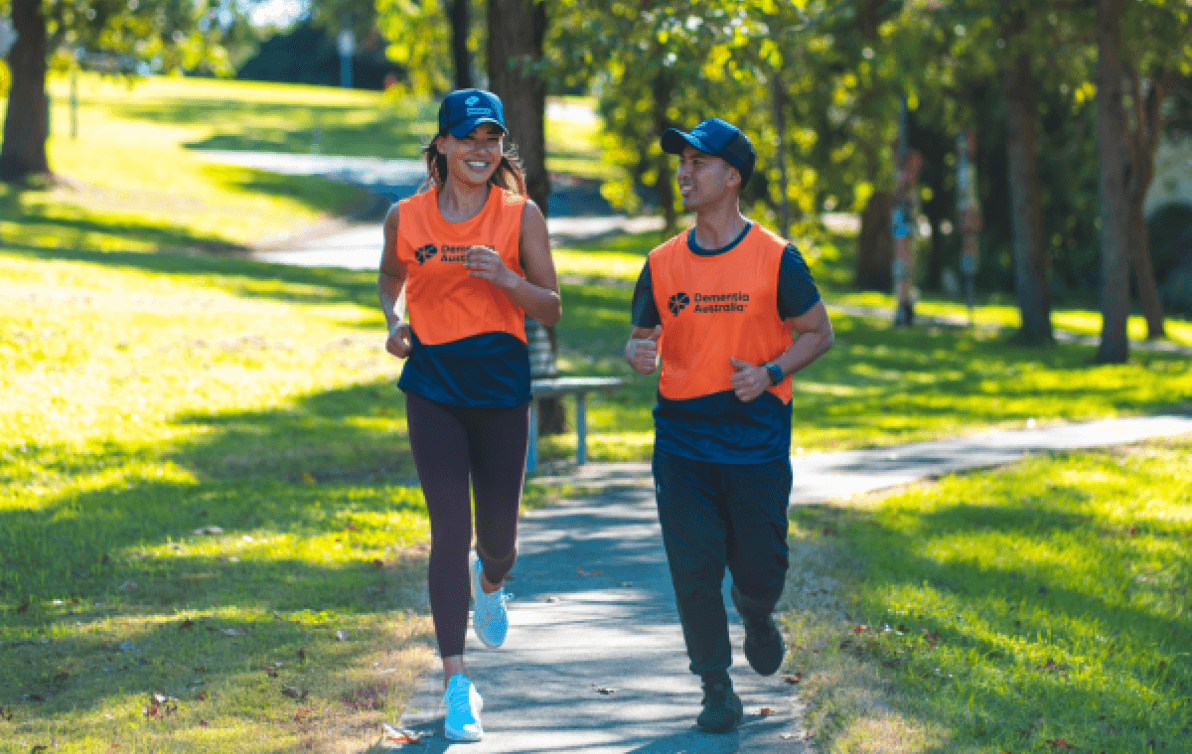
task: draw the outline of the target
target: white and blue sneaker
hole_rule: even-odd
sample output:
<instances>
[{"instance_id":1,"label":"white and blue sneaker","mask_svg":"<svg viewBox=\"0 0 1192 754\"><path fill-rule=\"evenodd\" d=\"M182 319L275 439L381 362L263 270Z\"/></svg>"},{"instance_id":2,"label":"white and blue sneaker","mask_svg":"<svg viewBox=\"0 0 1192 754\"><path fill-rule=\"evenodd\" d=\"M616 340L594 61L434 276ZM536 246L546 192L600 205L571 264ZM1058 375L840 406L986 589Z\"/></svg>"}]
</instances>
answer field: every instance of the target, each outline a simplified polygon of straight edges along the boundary
<instances>
[{"instance_id":1,"label":"white and blue sneaker","mask_svg":"<svg viewBox=\"0 0 1192 754\"><path fill-rule=\"evenodd\" d=\"M472 595L474 600L473 619L473 628L477 637L486 647L493 648L499 647L505 642L508 626L508 619L505 603L511 596L505 594L503 585L494 592L486 594L481 587L480 582L482 567L479 556L473 553L469 562Z\"/></svg>"},{"instance_id":2,"label":"white and blue sneaker","mask_svg":"<svg viewBox=\"0 0 1192 754\"><path fill-rule=\"evenodd\" d=\"M461 673L457 673L450 678L444 694L444 705L446 709L444 723L444 736L449 741L480 741L483 733L480 717L483 701L480 694L468 677Z\"/></svg>"}]
</instances>

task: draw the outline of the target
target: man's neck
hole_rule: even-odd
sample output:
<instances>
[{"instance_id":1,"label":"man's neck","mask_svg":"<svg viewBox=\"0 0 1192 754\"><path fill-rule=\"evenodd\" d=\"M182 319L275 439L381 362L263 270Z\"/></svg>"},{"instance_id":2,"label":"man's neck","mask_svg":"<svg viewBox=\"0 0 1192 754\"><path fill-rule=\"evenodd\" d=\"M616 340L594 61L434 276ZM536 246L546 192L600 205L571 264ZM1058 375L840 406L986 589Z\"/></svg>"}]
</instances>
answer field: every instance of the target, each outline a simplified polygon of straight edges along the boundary
<instances>
[{"instance_id":1,"label":"man's neck","mask_svg":"<svg viewBox=\"0 0 1192 754\"><path fill-rule=\"evenodd\" d=\"M748 224L747 220L741 215L737 201L724 203L714 208L699 211L696 215L696 223L694 227L694 240L700 248L710 250L723 248L737 239Z\"/></svg>"}]
</instances>

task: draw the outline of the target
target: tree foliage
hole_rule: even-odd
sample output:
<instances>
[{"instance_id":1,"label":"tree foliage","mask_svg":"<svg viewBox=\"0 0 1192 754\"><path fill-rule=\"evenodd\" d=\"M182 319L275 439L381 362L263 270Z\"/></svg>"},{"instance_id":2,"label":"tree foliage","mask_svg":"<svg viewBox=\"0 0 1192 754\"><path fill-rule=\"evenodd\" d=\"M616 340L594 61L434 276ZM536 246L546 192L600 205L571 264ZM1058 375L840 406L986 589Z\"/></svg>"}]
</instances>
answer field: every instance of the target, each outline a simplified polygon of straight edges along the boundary
<instances>
[{"instance_id":1,"label":"tree foliage","mask_svg":"<svg viewBox=\"0 0 1192 754\"><path fill-rule=\"evenodd\" d=\"M124 75L134 75L144 67L158 72L201 69L217 73L231 73L226 53L221 44L220 5L206 0L4 0L0 12L10 12L19 37L9 54L11 80L0 163L0 179L21 182L33 174L50 172L45 150L47 131L45 77L49 68L82 65Z\"/></svg>"}]
</instances>

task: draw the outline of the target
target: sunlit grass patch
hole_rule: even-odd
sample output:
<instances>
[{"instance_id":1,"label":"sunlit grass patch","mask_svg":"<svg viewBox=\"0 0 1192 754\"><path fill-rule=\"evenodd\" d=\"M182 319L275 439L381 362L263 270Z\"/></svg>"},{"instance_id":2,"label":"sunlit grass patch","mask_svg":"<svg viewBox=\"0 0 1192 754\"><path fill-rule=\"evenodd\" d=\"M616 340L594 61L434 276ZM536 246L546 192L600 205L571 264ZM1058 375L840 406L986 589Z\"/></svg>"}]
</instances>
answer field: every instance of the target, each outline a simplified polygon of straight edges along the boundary
<instances>
[{"instance_id":1,"label":"sunlit grass patch","mask_svg":"<svg viewBox=\"0 0 1192 754\"><path fill-rule=\"evenodd\" d=\"M0 253L0 392L0 645L0 750L25 751L44 744L66 752L120 749L227 752L354 749L376 743L379 719L395 719L415 680L435 659L425 596L425 544L429 524L408 451L401 396L392 383L401 364L382 352L383 323L374 304L375 282L356 272L281 268L228 259L77 251L21 253ZM153 704L152 693L177 700Z\"/></svg>"},{"instance_id":2,"label":"sunlit grass patch","mask_svg":"<svg viewBox=\"0 0 1192 754\"><path fill-rule=\"evenodd\" d=\"M796 644L788 667L803 674L814 726L826 751L1035 751L1061 740L1081 751L1180 751L1192 730L1186 702L1192 683L1192 609L1188 589L1192 576L1188 543L1192 537L1192 439L1184 438L1121 449L1040 456L1001 471L949 477L887 496L871 496L840 504L795 509L789 620ZM908 748L893 746L885 735L866 740L854 731L901 719L895 730L920 742Z\"/></svg>"}]
</instances>

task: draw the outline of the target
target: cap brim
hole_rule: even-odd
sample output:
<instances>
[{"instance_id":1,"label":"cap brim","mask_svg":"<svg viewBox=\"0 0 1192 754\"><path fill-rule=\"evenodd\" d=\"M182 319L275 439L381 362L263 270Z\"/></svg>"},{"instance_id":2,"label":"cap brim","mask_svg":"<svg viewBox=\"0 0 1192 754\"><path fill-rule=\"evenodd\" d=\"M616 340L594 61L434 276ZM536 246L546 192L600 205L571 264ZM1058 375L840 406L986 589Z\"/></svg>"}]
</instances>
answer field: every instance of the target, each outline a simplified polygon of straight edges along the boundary
<instances>
[{"instance_id":1,"label":"cap brim","mask_svg":"<svg viewBox=\"0 0 1192 754\"><path fill-rule=\"evenodd\" d=\"M684 149L689 146L710 155L715 155L714 150L697 137L674 128L669 128L661 135L660 146L664 152L672 154L681 155Z\"/></svg>"},{"instance_id":2,"label":"cap brim","mask_svg":"<svg viewBox=\"0 0 1192 754\"><path fill-rule=\"evenodd\" d=\"M500 128L503 133L507 133L507 130L503 124L494 118L483 116L485 117L471 118L465 120L453 127L447 130L455 139L460 139L465 137L480 125L487 123L492 124Z\"/></svg>"}]
</instances>

